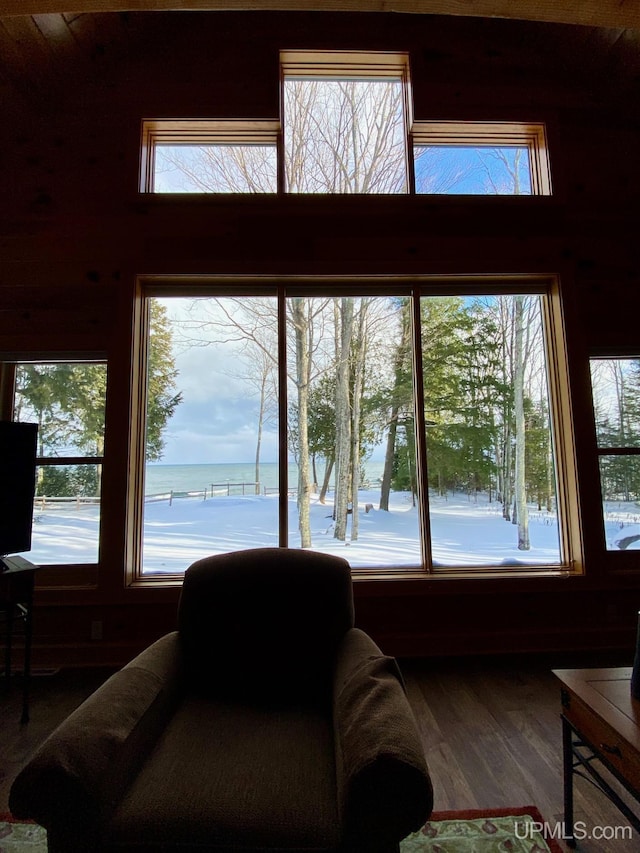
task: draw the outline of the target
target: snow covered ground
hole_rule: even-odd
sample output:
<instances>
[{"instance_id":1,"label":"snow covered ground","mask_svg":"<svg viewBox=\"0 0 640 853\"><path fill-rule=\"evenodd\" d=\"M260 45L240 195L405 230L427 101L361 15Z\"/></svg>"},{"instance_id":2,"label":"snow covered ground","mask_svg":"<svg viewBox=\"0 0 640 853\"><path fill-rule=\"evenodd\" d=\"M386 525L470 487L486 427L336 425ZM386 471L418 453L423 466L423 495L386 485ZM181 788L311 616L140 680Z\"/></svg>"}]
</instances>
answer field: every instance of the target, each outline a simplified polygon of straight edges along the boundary
<instances>
[{"instance_id":1,"label":"snow covered ground","mask_svg":"<svg viewBox=\"0 0 640 853\"><path fill-rule=\"evenodd\" d=\"M637 503L629 502L608 502L606 506L605 519L605 535L608 550L640 550L640 507Z\"/></svg>"},{"instance_id":2,"label":"snow covered ground","mask_svg":"<svg viewBox=\"0 0 640 853\"><path fill-rule=\"evenodd\" d=\"M233 496L191 497L145 503L143 560L145 573L181 573L196 559L210 554L243 548L278 545L277 496ZM531 550L524 552L517 551L517 528L501 517L501 505L479 495L477 499L459 494L445 498L432 496L430 520L434 561L441 566L526 565L557 565L560 561L557 521L554 515L531 509L530 524ZM345 556L354 568L399 566L410 570L420 565L419 523L418 510L407 493L392 493L390 512L378 511L379 490L359 492L359 533L357 541L350 541L350 524L346 544L333 538L332 503L322 505L313 500L311 507L312 549ZM34 563L68 563L96 562L99 525L98 505L53 504L42 510L36 509L32 548L28 556ZM289 501L289 544L295 548L299 543L295 498ZM607 541L620 533L621 507L617 507L616 520L611 522ZM633 528L625 524L622 530L626 537L640 531L640 522ZM628 512L625 516L631 524L632 515Z\"/></svg>"},{"instance_id":3,"label":"snow covered ground","mask_svg":"<svg viewBox=\"0 0 640 853\"><path fill-rule=\"evenodd\" d=\"M277 496L233 496L191 497L145 503L143 563L145 573L181 573L195 560L210 554L251 547L278 545ZM517 551L517 528L501 517L501 505L480 496L476 499L458 494L446 497L430 496L433 561L440 566L462 566L557 565L560 561L556 516L530 508L530 551ZM324 506L313 500L311 507L312 549L346 556L353 568L380 567L414 568L420 565L419 523L418 512L407 493L392 493L390 512L378 511L379 490L359 492L359 535L357 541L351 541L341 542L333 538L332 506L329 500ZM30 560L43 564L96 563L98 556L99 508L97 504L49 504L44 510L36 509ZM634 503L615 503L605 507L605 535L609 551L640 549L640 507ZM295 499L289 500L289 545L299 546Z\"/></svg>"}]
</instances>

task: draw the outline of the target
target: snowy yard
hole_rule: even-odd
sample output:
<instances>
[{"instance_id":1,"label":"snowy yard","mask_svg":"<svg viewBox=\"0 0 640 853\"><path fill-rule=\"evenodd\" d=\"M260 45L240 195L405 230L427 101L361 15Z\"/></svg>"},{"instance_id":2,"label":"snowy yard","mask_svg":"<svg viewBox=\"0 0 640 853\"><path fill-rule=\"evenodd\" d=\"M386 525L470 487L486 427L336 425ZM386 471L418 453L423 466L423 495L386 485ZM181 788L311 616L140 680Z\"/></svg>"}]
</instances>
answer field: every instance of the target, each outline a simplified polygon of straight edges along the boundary
<instances>
[{"instance_id":1,"label":"snowy yard","mask_svg":"<svg viewBox=\"0 0 640 853\"><path fill-rule=\"evenodd\" d=\"M181 573L195 560L209 554L244 548L278 545L277 496L235 496L210 498L189 497L145 504L144 535L144 572L149 573ZM460 566L557 565L560 561L557 523L554 515L531 509L530 526L531 550L524 552L517 551L517 528L501 517L501 504L459 494L445 498L432 496L430 520L434 562L441 566ZM359 533L357 541L340 542L333 538L332 504L311 503L312 549L345 556L354 568L377 567L400 567L409 570L420 565L419 521L417 508L412 506L410 494L393 493L389 512L378 511L379 490L359 492ZM97 561L99 506L53 505L36 511L31 559L38 563L79 563ZM617 507L616 520L608 524L608 539L640 533L640 525L620 527L621 508ZM296 502L292 498L289 502L289 544L295 548L298 542Z\"/></svg>"}]
</instances>

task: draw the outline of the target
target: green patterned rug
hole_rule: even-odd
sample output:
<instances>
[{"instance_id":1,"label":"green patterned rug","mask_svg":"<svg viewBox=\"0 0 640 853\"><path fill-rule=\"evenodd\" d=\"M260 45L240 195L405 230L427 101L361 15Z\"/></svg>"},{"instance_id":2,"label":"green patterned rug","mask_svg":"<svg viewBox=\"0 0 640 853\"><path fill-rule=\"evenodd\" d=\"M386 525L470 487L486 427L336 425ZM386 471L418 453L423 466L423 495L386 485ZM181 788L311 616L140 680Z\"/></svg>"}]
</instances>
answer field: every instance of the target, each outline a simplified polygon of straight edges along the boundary
<instances>
[{"instance_id":1,"label":"green patterned rug","mask_svg":"<svg viewBox=\"0 0 640 853\"><path fill-rule=\"evenodd\" d=\"M406 838L401 844L401 853L492 853L502 851L517 853L558 853L561 849L553 839L545 840L539 829L543 822L539 812L533 806L519 809L498 809L473 812L447 812L435 813L427 824L419 831ZM13 821L9 816L1 815L0 820L0 853L47 853L46 831L38 825Z\"/></svg>"},{"instance_id":2,"label":"green patterned rug","mask_svg":"<svg viewBox=\"0 0 640 853\"><path fill-rule=\"evenodd\" d=\"M441 812L435 812L422 829L403 840L400 846L401 853L505 853L563 853L555 838L545 838L544 833L548 827L552 832L556 829L545 824L539 811L533 805L520 808Z\"/></svg>"},{"instance_id":3,"label":"green patterned rug","mask_svg":"<svg viewBox=\"0 0 640 853\"><path fill-rule=\"evenodd\" d=\"M2 814L0 821L0 853L47 853L46 831L42 827L35 824L16 822Z\"/></svg>"}]
</instances>

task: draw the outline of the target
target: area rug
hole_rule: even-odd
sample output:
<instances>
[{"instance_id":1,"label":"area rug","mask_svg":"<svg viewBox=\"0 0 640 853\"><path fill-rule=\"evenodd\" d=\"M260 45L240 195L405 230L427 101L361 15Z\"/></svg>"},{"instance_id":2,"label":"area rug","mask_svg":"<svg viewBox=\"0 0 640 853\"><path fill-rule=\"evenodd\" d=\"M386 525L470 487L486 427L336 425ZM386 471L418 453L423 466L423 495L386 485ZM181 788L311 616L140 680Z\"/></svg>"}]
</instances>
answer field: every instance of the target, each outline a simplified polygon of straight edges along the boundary
<instances>
[{"instance_id":1,"label":"area rug","mask_svg":"<svg viewBox=\"0 0 640 853\"><path fill-rule=\"evenodd\" d=\"M536 806L525 806L520 808L435 812L422 829L403 840L400 846L401 853L505 853L562 853L562 849L556 840L557 830L562 831L562 826L546 824Z\"/></svg>"},{"instance_id":2,"label":"area rug","mask_svg":"<svg viewBox=\"0 0 640 853\"><path fill-rule=\"evenodd\" d=\"M422 829L406 838L400 845L401 853L495 853L563 853L554 838L544 838L547 827L536 807L528 806L517 809L495 809L479 811L459 811L435 812ZM0 815L0 853L47 853L46 831L36 824L16 821L9 815Z\"/></svg>"},{"instance_id":3,"label":"area rug","mask_svg":"<svg viewBox=\"0 0 640 853\"><path fill-rule=\"evenodd\" d=\"M47 853L47 845L46 830L35 823L15 821L11 815L0 814L0 853Z\"/></svg>"}]
</instances>

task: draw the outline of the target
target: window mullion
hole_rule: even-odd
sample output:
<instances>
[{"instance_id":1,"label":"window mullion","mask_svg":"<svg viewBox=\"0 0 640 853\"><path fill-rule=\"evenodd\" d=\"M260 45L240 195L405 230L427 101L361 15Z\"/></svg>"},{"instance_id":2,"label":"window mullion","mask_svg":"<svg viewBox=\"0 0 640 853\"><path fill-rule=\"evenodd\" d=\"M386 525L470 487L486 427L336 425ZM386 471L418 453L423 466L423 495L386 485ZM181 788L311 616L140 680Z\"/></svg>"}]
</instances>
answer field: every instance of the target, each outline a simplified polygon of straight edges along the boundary
<instances>
[{"instance_id":1,"label":"window mullion","mask_svg":"<svg viewBox=\"0 0 640 853\"><path fill-rule=\"evenodd\" d=\"M279 460L278 472L279 484L279 547L288 547L288 439L287 435L288 423L287 366L286 325L286 292L284 286L279 286L278 291L278 318L277 322L278 336L278 414Z\"/></svg>"},{"instance_id":2,"label":"window mullion","mask_svg":"<svg viewBox=\"0 0 640 853\"><path fill-rule=\"evenodd\" d=\"M421 305L419 288L414 288L411 296L412 318L411 330L412 336L414 403L414 424L416 448L416 466L418 494L418 502L421 537L421 548L423 567L429 573L432 569L432 556L428 488L428 467L426 440L425 419L424 414L425 410L422 347L420 312Z\"/></svg>"}]
</instances>

